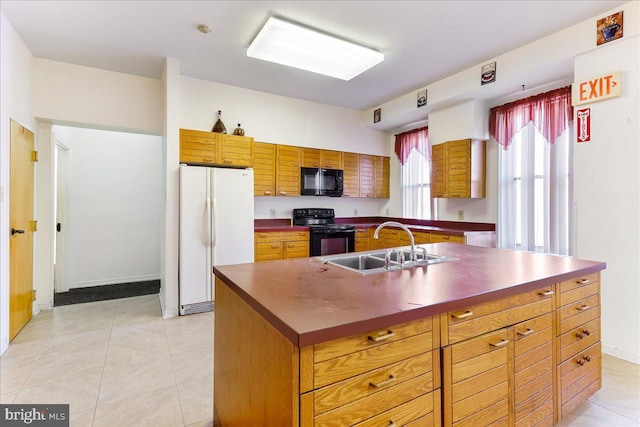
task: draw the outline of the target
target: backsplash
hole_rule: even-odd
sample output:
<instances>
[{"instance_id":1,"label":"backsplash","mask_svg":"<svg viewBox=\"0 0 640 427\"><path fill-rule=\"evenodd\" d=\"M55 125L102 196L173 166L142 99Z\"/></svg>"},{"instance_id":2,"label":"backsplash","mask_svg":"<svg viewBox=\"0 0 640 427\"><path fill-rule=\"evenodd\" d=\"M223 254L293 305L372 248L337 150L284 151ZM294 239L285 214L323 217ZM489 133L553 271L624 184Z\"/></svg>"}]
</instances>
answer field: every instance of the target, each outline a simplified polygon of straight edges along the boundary
<instances>
[{"instance_id":1,"label":"backsplash","mask_svg":"<svg viewBox=\"0 0 640 427\"><path fill-rule=\"evenodd\" d=\"M389 199L342 198L336 197L308 196L302 196L298 197L254 197L254 219L285 218L291 219L293 208L334 208L336 217L380 216L401 216L401 213L393 212L389 205ZM275 215L272 215L272 210L274 210Z\"/></svg>"}]
</instances>

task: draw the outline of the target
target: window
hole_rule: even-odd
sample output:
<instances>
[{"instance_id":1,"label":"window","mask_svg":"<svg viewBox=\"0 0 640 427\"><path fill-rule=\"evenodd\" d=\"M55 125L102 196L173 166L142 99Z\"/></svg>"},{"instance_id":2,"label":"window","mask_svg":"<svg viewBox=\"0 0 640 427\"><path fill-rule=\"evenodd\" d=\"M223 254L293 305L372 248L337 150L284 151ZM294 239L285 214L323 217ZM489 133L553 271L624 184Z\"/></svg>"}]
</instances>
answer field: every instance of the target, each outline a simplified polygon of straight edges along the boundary
<instances>
[{"instance_id":1,"label":"window","mask_svg":"<svg viewBox=\"0 0 640 427\"><path fill-rule=\"evenodd\" d=\"M403 217L419 219L432 219L432 203L430 193L430 174L431 170L430 151L428 141L428 129L424 127L396 135L396 141L395 150L402 165L401 176L401 187L403 210Z\"/></svg>"},{"instance_id":2,"label":"window","mask_svg":"<svg viewBox=\"0 0 640 427\"><path fill-rule=\"evenodd\" d=\"M504 148L499 155L499 184L498 244L501 248L540 252L562 255L573 255L572 210L573 206L572 193L573 178L572 171L572 130L568 123L572 118L570 95L567 87L558 90L492 109L490 132Z\"/></svg>"}]
</instances>

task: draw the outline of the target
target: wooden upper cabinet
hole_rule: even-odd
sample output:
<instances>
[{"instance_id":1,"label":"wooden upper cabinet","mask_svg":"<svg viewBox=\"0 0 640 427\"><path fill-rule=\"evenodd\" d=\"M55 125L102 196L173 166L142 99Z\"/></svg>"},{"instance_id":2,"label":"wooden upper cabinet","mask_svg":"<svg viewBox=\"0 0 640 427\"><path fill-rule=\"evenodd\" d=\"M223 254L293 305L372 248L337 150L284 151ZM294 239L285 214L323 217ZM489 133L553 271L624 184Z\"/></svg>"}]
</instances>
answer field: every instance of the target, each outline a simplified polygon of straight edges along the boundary
<instances>
[{"instance_id":1,"label":"wooden upper cabinet","mask_svg":"<svg viewBox=\"0 0 640 427\"><path fill-rule=\"evenodd\" d=\"M218 133L185 129L180 129L180 162L193 165L238 167L253 167L253 138L249 137L222 134Z\"/></svg>"},{"instance_id":2,"label":"wooden upper cabinet","mask_svg":"<svg viewBox=\"0 0 640 427\"><path fill-rule=\"evenodd\" d=\"M283 196L300 196L301 172L302 153L302 149L299 147L283 145L277 145L276 166L276 195Z\"/></svg>"},{"instance_id":3,"label":"wooden upper cabinet","mask_svg":"<svg viewBox=\"0 0 640 427\"><path fill-rule=\"evenodd\" d=\"M343 169L343 152L339 151L329 150L322 150L322 168L329 169Z\"/></svg>"},{"instance_id":4,"label":"wooden upper cabinet","mask_svg":"<svg viewBox=\"0 0 640 427\"><path fill-rule=\"evenodd\" d=\"M432 166L431 185L432 197L449 198L484 198L486 194L486 141L471 139L463 139L432 146Z\"/></svg>"},{"instance_id":5,"label":"wooden upper cabinet","mask_svg":"<svg viewBox=\"0 0 640 427\"><path fill-rule=\"evenodd\" d=\"M220 143L220 134L209 132L184 129L180 129L180 163L196 165L216 165L219 159Z\"/></svg>"},{"instance_id":6,"label":"wooden upper cabinet","mask_svg":"<svg viewBox=\"0 0 640 427\"><path fill-rule=\"evenodd\" d=\"M302 167L333 169L342 169L343 163L343 153L340 151L316 149L317 148L302 148Z\"/></svg>"},{"instance_id":7,"label":"wooden upper cabinet","mask_svg":"<svg viewBox=\"0 0 640 427\"><path fill-rule=\"evenodd\" d=\"M360 165L359 154L355 153L349 153L345 152L343 155L343 197L360 197Z\"/></svg>"},{"instance_id":8,"label":"wooden upper cabinet","mask_svg":"<svg viewBox=\"0 0 640 427\"><path fill-rule=\"evenodd\" d=\"M277 145L268 143L258 142L254 142L254 195L259 196L270 196L275 195L276 181L276 151Z\"/></svg>"},{"instance_id":9,"label":"wooden upper cabinet","mask_svg":"<svg viewBox=\"0 0 640 427\"><path fill-rule=\"evenodd\" d=\"M366 198L370 198L375 197L375 171L374 157L376 156L371 155L359 154L360 174L360 197Z\"/></svg>"},{"instance_id":10,"label":"wooden upper cabinet","mask_svg":"<svg viewBox=\"0 0 640 427\"><path fill-rule=\"evenodd\" d=\"M314 148L302 148L302 167L315 168L320 168L322 164L321 155L322 150Z\"/></svg>"},{"instance_id":11,"label":"wooden upper cabinet","mask_svg":"<svg viewBox=\"0 0 640 427\"><path fill-rule=\"evenodd\" d=\"M431 196L434 198L442 198L446 197L445 178L445 150L446 144L439 144L431 147Z\"/></svg>"},{"instance_id":12,"label":"wooden upper cabinet","mask_svg":"<svg viewBox=\"0 0 640 427\"><path fill-rule=\"evenodd\" d=\"M232 167L253 167L254 153L253 138L242 136L221 134L220 164Z\"/></svg>"},{"instance_id":13,"label":"wooden upper cabinet","mask_svg":"<svg viewBox=\"0 0 640 427\"><path fill-rule=\"evenodd\" d=\"M375 198L390 198L390 157L376 156L375 159Z\"/></svg>"}]
</instances>

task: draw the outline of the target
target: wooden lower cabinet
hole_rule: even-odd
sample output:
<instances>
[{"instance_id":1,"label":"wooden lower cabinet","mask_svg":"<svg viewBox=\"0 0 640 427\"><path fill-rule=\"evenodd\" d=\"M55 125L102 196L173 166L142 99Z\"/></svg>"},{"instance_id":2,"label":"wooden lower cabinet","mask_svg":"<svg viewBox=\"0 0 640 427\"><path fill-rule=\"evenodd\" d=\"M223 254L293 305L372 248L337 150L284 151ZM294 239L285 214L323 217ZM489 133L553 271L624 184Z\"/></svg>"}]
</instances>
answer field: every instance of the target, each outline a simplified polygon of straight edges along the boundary
<instances>
[{"instance_id":1,"label":"wooden lower cabinet","mask_svg":"<svg viewBox=\"0 0 640 427\"><path fill-rule=\"evenodd\" d=\"M216 299L215 343L228 349L214 357L214 425L355 426L551 426L574 410L601 387L600 310L599 306L600 274L595 273L518 294L385 328L300 348L296 347L216 277Z\"/></svg>"},{"instance_id":2,"label":"wooden lower cabinet","mask_svg":"<svg viewBox=\"0 0 640 427\"><path fill-rule=\"evenodd\" d=\"M258 232L254 233L254 260L255 262L303 257L309 257L309 231L271 231L269 232Z\"/></svg>"},{"instance_id":3,"label":"wooden lower cabinet","mask_svg":"<svg viewBox=\"0 0 640 427\"><path fill-rule=\"evenodd\" d=\"M556 404L557 417L561 420L592 395L601 388L602 376L600 330L600 276L598 272L562 282L558 285L559 291L557 318L557 358L556 377L558 393Z\"/></svg>"},{"instance_id":4,"label":"wooden lower cabinet","mask_svg":"<svg viewBox=\"0 0 640 427\"><path fill-rule=\"evenodd\" d=\"M440 362L438 346L438 329L433 327L433 319L430 317L418 320L336 340L301 349L300 377L301 389L300 426L373 426L440 425Z\"/></svg>"},{"instance_id":5,"label":"wooden lower cabinet","mask_svg":"<svg viewBox=\"0 0 640 427\"><path fill-rule=\"evenodd\" d=\"M370 242L371 236L373 232L371 228L361 227L357 227L355 231L355 252L368 251L371 247Z\"/></svg>"}]
</instances>

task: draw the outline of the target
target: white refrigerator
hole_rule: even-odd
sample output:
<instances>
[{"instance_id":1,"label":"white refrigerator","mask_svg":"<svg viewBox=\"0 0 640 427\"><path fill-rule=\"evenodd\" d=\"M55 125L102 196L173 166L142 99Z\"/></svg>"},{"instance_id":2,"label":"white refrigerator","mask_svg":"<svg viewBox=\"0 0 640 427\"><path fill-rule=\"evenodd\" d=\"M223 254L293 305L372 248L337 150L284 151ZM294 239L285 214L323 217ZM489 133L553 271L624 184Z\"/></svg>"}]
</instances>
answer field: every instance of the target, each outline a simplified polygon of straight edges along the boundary
<instances>
[{"instance_id":1,"label":"white refrigerator","mask_svg":"<svg viewBox=\"0 0 640 427\"><path fill-rule=\"evenodd\" d=\"M181 315L212 311L214 306L213 266L254 262L254 243L253 238L254 220L253 169L243 169L217 168L180 165L179 256L179 311Z\"/></svg>"}]
</instances>

